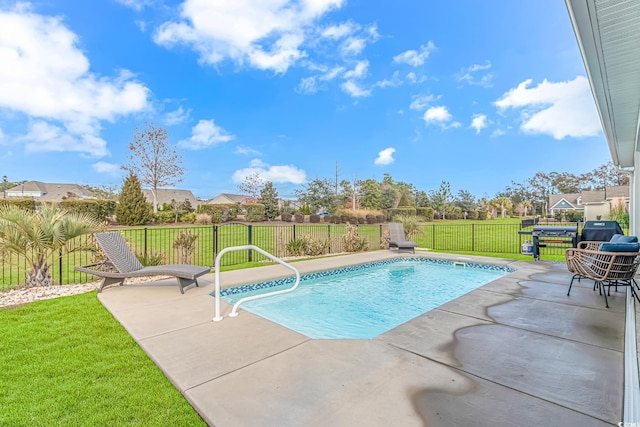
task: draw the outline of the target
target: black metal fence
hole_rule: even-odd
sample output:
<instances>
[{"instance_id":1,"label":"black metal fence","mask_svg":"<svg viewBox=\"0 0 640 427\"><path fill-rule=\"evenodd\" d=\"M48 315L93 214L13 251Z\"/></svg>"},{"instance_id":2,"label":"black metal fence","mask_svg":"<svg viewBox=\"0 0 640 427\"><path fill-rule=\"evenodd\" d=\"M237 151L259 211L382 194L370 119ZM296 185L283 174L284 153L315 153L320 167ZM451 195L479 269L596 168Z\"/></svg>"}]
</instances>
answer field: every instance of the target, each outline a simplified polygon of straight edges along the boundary
<instances>
[{"instance_id":1,"label":"black metal fence","mask_svg":"<svg viewBox=\"0 0 640 427\"><path fill-rule=\"evenodd\" d=\"M163 263L173 263L186 262L179 255L174 243L181 232L187 231L197 236L194 250L188 263L213 267L217 255L223 248L245 245L255 245L280 258L290 256L286 245L294 239L307 235L315 239L326 242L329 255L345 252L345 242L346 226L341 224L314 224L258 225L231 223L222 225L175 227L147 227L114 229L122 233L137 257L160 258ZM522 228L521 224L461 223L425 223L420 225L419 233L409 237L418 243L418 247L441 251L481 253L519 254L523 243L532 237L518 234ZM83 283L96 278L74 271L74 266L90 264L97 260L94 252L78 251L67 254L55 254L50 258L51 271L55 282L60 284ZM29 267L28 260L6 252L0 255L0 269L1 289L23 284ZM383 233L388 229L386 224L358 225L358 234L366 238L368 251L379 249ZM221 265L225 266L264 261L266 257L255 251L248 250L228 253L221 259ZM543 259L549 255L561 256L565 252L561 249L549 249L542 252ZM77 244L92 244L93 236L84 236Z\"/></svg>"}]
</instances>

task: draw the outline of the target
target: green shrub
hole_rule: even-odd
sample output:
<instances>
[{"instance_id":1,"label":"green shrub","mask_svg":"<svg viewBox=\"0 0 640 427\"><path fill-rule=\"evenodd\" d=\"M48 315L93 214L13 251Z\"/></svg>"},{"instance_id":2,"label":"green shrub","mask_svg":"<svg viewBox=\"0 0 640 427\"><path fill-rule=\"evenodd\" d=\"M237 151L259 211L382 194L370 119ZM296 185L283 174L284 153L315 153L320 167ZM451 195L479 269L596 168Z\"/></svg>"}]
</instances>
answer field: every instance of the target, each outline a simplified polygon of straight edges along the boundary
<instances>
[{"instance_id":1,"label":"green shrub","mask_svg":"<svg viewBox=\"0 0 640 427\"><path fill-rule=\"evenodd\" d=\"M22 209L27 211L32 212L36 210L36 203L35 199L31 198L8 198L6 199L0 199L0 206L16 206Z\"/></svg>"},{"instance_id":2,"label":"green shrub","mask_svg":"<svg viewBox=\"0 0 640 427\"><path fill-rule=\"evenodd\" d=\"M584 216L582 212L577 211L573 210L567 210L565 214L566 220L572 222L577 222L582 220L583 216Z\"/></svg>"},{"instance_id":3,"label":"green shrub","mask_svg":"<svg viewBox=\"0 0 640 427\"><path fill-rule=\"evenodd\" d=\"M101 221L106 221L110 216L114 215L116 208L116 202L113 200L89 199L85 200L63 200L57 205L71 213L78 213L89 214Z\"/></svg>"},{"instance_id":4,"label":"green shrub","mask_svg":"<svg viewBox=\"0 0 640 427\"><path fill-rule=\"evenodd\" d=\"M394 218L395 221L402 223L407 240L415 240L422 232L422 231L419 225L419 220L417 216L413 215L399 215Z\"/></svg>"},{"instance_id":5,"label":"green shrub","mask_svg":"<svg viewBox=\"0 0 640 427\"><path fill-rule=\"evenodd\" d=\"M360 224L365 224L365 219L366 218L358 216L360 217L357 217L357 223Z\"/></svg>"},{"instance_id":6,"label":"green shrub","mask_svg":"<svg viewBox=\"0 0 640 427\"><path fill-rule=\"evenodd\" d=\"M365 217L366 223L369 224L375 224L377 221L376 215L371 214L367 214Z\"/></svg>"},{"instance_id":7,"label":"green shrub","mask_svg":"<svg viewBox=\"0 0 640 427\"><path fill-rule=\"evenodd\" d=\"M136 252L135 254L138 259L143 266L156 266L161 265L166 263L164 258L166 258L164 254L160 252L147 252L146 254L143 252Z\"/></svg>"},{"instance_id":8,"label":"green shrub","mask_svg":"<svg viewBox=\"0 0 640 427\"><path fill-rule=\"evenodd\" d=\"M298 223L304 223L304 221L305 215L301 212L297 212L294 214L295 222Z\"/></svg>"},{"instance_id":9,"label":"green shrub","mask_svg":"<svg viewBox=\"0 0 640 427\"><path fill-rule=\"evenodd\" d=\"M467 219L470 220L477 220L478 218L478 211L472 210L468 212L467 213Z\"/></svg>"},{"instance_id":10,"label":"green shrub","mask_svg":"<svg viewBox=\"0 0 640 427\"><path fill-rule=\"evenodd\" d=\"M180 218L181 221L185 223L189 223L191 224L195 223L196 219L196 214L193 212L188 212L190 213L183 214Z\"/></svg>"},{"instance_id":11,"label":"green shrub","mask_svg":"<svg viewBox=\"0 0 640 427\"><path fill-rule=\"evenodd\" d=\"M311 214L309 217L309 222L312 223L320 223L320 216L316 214Z\"/></svg>"},{"instance_id":12,"label":"green shrub","mask_svg":"<svg viewBox=\"0 0 640 427\"><path fill-rule=\"evenodd\" d=\"M480 220L485 220L487 219L488 211L484 210L478 210L477 213L477 219Z\"/></svg>"},{"instance_id":13,"label":"green shrub","mask_svg":"<svg viewBox=\"0 0 640 427\"><path fill-rule=\"evenodd\" d=\"M305 254L306 241L302 237L298 237L291 240L286 244L286 249L288 253L292 256L301 256Z\"/></svg>"},{"instance_id":14,"label":"green shrub","mask_svg":"<svg viewBox=\"0 0 640 427\"><path fill-rule=\"evenodd\" d=\"M338 223L341 223L345 224L349 222L349 216L345 214L341 214L340 217L340 222Z\"/></svg>"},{"instance_id":15,"label":"green shrub","mask_svg":"<svg viewBox=\"0 0 640 427\"><path fill-rule=\"evenodd\" d=\"M330 215L325 215L323 218L323 222L331 223L331 220L332 216Z\"/></svg>"},{"instance_id":16,"label":"green shrub","mask_svg":"<svg viewBox=\"0 0 640 427\"><path fill-rule=\"evenodd\" d=\"M258 203L254 204L248 204L244 205L246 210L246 214L245 219L250 222L263 221L265 218L265 205Z\"/></svg>"},{"instance_id":17,"label":"green shrub","mask_svg":"<svg viewBox=\"0 0 640 427\"><path fill-rule=\"evenodd\" d=\"M416 214L420 217L424 219L426 221L430 222L434 220L435 213L433 208L429 207L418 207L416 210Z\"/></svg>"},{"instance_id":18,"label":"green shrub","mask_svg":"<svg viewBox=\"0 0 640 427\"><path fill-rule=\"evenodd\" d=\"M300 208L300 212L305 215L309 215L311 214L310 207L307 205L305 205Z\"/></svg>"},{"instance_id":19,"label":"green shrub","mask_svg":"<svg viewBox=\"0 0 640 427\"><path fill-rule=\"evenodd\" d=\"M397 208L387 209L388 215L392 220L395 220L395 217L399 215L413 215L415 216L417 211L416 208L412 207L397 207L399 208Z\"/></svg>"},{"instance_id":20,"label":"green shrub","mask_svg":"<svg viewBox=\"0 0 640 427\"><path fill-rule=\"evenodd\" d=\"M354 216L349 216L348 221L348 223L353 225L358 224L358 217Z\"/></svg>"},{"instance_id":21,"label":"green shrub","mask_svg":"<svg viewBox=\"0 0 640 427\"><path fill-rule=\"evenodd\" d=\"M197 213L204 213L209 214L213 223L219 223L224 222L231 221L236 219L240 211L240 205L236 204L202 204L198 206Z\"/></svg>"},{"instance_id":22,"label":"green shrub","mask_svg":"<svg viewBox=\"0 0 640 427\"><path fill-rule=\"evenodd\" d=\"M281 215L281 220L285 222L291 222L292 220L292 214L288 212L283 212Z\"/></svg>"},{"instance_id":23,"label":"green shrub","mask_svg":"<svg viewBox=\"0 0 640 427\"><path fill-rule=\"evenodd\" d=\"M173 212L169 210L170 211L161 210L154 214L154 221L155 221L162 224L173 223L175 219L175 216Z\"/></svg>"}]
</instances>

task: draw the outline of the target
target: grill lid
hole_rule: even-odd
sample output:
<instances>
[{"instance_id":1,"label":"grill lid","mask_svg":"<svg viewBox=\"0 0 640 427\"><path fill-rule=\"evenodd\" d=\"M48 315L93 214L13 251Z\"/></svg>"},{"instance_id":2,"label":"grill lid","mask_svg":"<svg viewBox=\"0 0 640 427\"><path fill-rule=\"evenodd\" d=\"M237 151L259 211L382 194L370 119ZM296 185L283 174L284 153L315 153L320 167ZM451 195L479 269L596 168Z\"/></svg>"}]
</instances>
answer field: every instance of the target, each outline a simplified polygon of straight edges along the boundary
<instances>
[{"instance_id":1,"label":"grill lid","mask_svg":"<svg viewBox=\"0 0 640 427\"><path fill-rule=\"evenodd\" d=\"M576 226L535 226L533 230L533 236L559 236L574 237L577 235L578 227Z\"/></svg>"}]
</instances>

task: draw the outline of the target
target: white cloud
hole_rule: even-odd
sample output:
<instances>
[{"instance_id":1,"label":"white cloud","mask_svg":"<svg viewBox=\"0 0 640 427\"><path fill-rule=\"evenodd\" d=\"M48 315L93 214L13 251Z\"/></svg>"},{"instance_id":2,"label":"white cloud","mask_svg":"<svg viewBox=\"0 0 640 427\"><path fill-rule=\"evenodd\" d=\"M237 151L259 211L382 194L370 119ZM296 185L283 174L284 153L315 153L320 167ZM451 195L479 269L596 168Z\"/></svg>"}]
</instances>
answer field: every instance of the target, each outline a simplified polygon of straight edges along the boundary
<instances>
[{"instance_id":1,"label":"white cloud","mask_svg":"<svg viewBox=\"0 0 640 427\"><path fill-rule=\"evenodd\" d=\"M337 77L344 72L345 68L341 66L336 66L319 77L320 80L328 81L332 80Z\"/></svg>"},{"instance_id":2,"label":"white cloud","mask_svg":"<svg viewBox=\"0 0 640 427\"><path fill-rule=\"evenodd\" d=\"M29 133L20 139L27 142L27 149L38 151L76 151L98 157L108 155L107 144L100 136L101 122L106 121L112 122L118 117L151 109L148 101L149 89L135 80L130 72L122 69L116 77L101 76L90 72L89 60L78 47L78 38L62 22L59 17L49 17L32 13L28 4L18 4L17 9L0 11L0 94L0 107L24 114L32 120Z\"/></svg>"},{"instance_id":3,"label":"white cloud","mask_svg":"<svg viewBox=\"0 0 640 427\"><path fill-rule=\"evenodd\" d=\"M475 64L460 71L457 76L458 81L463 81L471 85L475 85L485 87L492 87L492 82L493 74L489 73L483 74L480 72L491 69L491 64L488 60L485 65Z\"/></svg>"},{"instance_id":4,"label":"white cloud","mask_svg":"<svg viewBox=\"0 0 640 427\"><path fill-rule=\"evenodd\" d=\"M505 131L500 129L497 129L492 132L491 137L497 137L505 135L506 133Z\"/></svg>"},{"instance_id":5,"label":"white cloud","mask_svg":"<svg viewBox=\"0 0 640 427\"><path fill-rule=\"evenodd\" d=\"M184 122L188 120L190 116L191 109L187 109L186 111L180 106L177 110L166 113L164 122L167 126L171 126L179 124Z\"/></svg>"},{"instance_id":6,"label":"white cloud","mask_svg":"<svg viewBox=\"0 0 640 427\"><path fill-rule=\"evenodd\" d=\"M472 118L472 121L470 127L474 128L475 129L477 134L479 134L482 129L487 127L488 123L487 122L487 116L484 114L474 114Z\"/></svg>"},{"instance_id":7,"label":"white cloud","mask_svg":"<svg viewBox=\"0 0 640 427\"><path fill-rule=\"evenodd\" d=\"M257 150L253 149L249 147L241 146L237 146L234 152L236 154L245 155L249 155L253 156L262 154Z\"/></svg>"},{"instance_id":8,"label":"white cloud","mask_svg":"<svg viewBox=\"0 0 640 427\"><path fill-rule=\"evenodd\" d=\"M305 171L291 165L287 165L271 166L258 159L255 159L251 162L250 167L235 171L232 177L233 182L238 183L242 183L246 177L257 173L263 180L275 183L282 183L303 184L306 180L306 175Z\"/></svg>"},{"instance_id":9,"label":"white cloud","mask_svg":"<svg viewBox=\"0 0 640 427\"><path fill-rule=\"evenodd\" d=\"M318 0L298 2L286 0L273 1L251 0L217 1L203 0L185 0L180 7L180 18L163 23L154 33L154 40L157 44L167 47L183 44L192 48L199 54L201 63L214 65L228 58L238 64L283 73L297 61L307 55L302 46L317 21L325 14L333 9L341 7L343 0Z\"/></svg>"},{"instance_id":10,"label":"white cloud","mask_svg":"<svg viewBox=\"0 0 640 427\"><path fill-rule=\"evenodd\" d=\"M408 108L415 110L421 110L425 109L433 102L439 99L441 96L429 95L416 95Z\"/></svg>"},{"instance_id":11,"label":"white cloud","mask_svg":"<svg viewBox=\"0 0 640 427\"><path fill-rule=\"evenodd\" d=\"M221 127L216 125L213 119L209 120L200 120L192 129L192 135L189 139L181 140L178 144L178 146L186 149L197 150L207 148L216 145L220 143L227 142L235 138L235 136L228 133Z\"/></svg>"},{"instance_id":12,"label":"white cloud","mask_svg":"<svg viewBox=\"0 0 640 427\"><path fill-rule=\"evenodd\" d=\"M355 82L351 80L346 80L341 86L342 90L351 96L356 98L361 97L365 97L371 95L371 90L362 88Z\"/></svg>"},{"instance_id":13,"label":"white cloud","mask_svg":"<svg viewBox=\"0 0 640 427\"><path fill-rule=\"evenodd\" d=\"M555 139L562 139L566 137L584 137L598 135L601 130L601 126L587 79L583 76L578 76L571 81L555 82L550 82L546 80L534 87L529 87L532 83L531 79L525 81L503 95L500 99L495 102L496 106L503 110L511 108L520 110L521 130L531 133L552 135Z\"/></svg>"},{"instance_id":14,"label":"white cloud","mask_svg":"<svg viewBox=\"0 0 640 427\"><path fill-rule=\"evenodd\" d=\"M354 56L359 54L363 51L366 46L366 40L362 38L354 37L348 37L342 44L340 49L343 56Z\"/></svg>"},{"instance_id":15,"label":"white cloud","mask_svg":"<svg viewBox=\"0 0 640 427\"><path fill-rule=\"evenodd\" d=\"M317 80L315 76L309 76L311 77L302 78L295 90L297 93L306 94L312 94L318 92L319 88L317 84Z\"/></svg>"},{"instance_id":16,"label":"white cloud","mask_svg":"<svg viewBox=\"0 0 640 427\"><path fill-rule=\"evenodd\" d=\"M358 27L354 23L350 22L346 22L338 25L333 25L326 28L321 32L322 37L338 40L348 35L353 33Z\"/></svg>"},{"instance_id":17,"label":"white cloud","mask_svg":"<svg viewBox=\"0 0 640 427\"><path fill-rule=\"evenodd\" d=\"M366 76L369 64L367 60L358 61L353 69L344 73L344 79L355 79L362 78Z\"/></svg>"},{"instance_id":18,"label":"white cloud","mask_svg":"<svg viewBox=\"0 0 640 427\"><path fill-rule=\"evenodd\" d=\"M4 134L1 128L0 129L0 140L4 139Z\"/></svg>"},{"instance_id":19,"label":"white cloud","mask_svg":"<svg viewBox=\"0 0 640 427\"><path fill-rule=\"evenodd\" d=\"M394 154L396 150L395 149L390 147L383 150L378 153L378 157L375 159L374 164L379 165L387 165L394 162L393 154Z\"/></svg>"},{"instance_id":20,"label":"white cloud","mask_svg":"<svg viewBox=\"0 0 640 427\"><path fill-rule=\"evenodd\" d=\"M100 161L93 164L92 165L93 170L99 173L104 173L116 176L121 175L123 171L119 165L106 162Z\"/></svg>"},{"instance_id":21,"label":"white cloud","mask_svg":"<svg viewBox=\"0 0 640 427\"><path fill-rule=\"evenodd\" d=\"M412 84L416 84L424 82L426 80L426 76L422 75L421 76L415 75L417 74L413 72L409 72L406 76L406 80L410 83Z\"/></svg>"},{"instance_id":22,"label":"white cloud","mask_svg":"<svg viewBox=\"0 0 640 427\"><path fill-rule=\"evenodd\" d=\"M399 63L405 63L415 67L419 66L424 64L425 60L427 59L431 52L435 50L436 48L433 42L429 41L426 45L421 46L419 52L415 50L408 50L397 55L393 59L394 62Z\"/></svg>"},{"instance_id":23,"label":"white cloud","mask_svg":"<svg viewBox=\"0 0 640 427\"><path fill-rule=\"evenodd\" d=\"M154 4L153 0L117 0L115 1L125 6L135 10L139 12L140 11L145 7Z\"/></svg>"},{"instance_id":24,"label":"white cloud","mask_svg":"<svg viewBox=\"0 0 640 427\"><path fill-rule=\"evenodd\" d=\"M403 83L402 79L399 76L399 71L395 71L392 76L391 79L384 79L375 83L374 86L383 88L390 87L397 87L402 85Z\"/></svg>"},{"instance_id":25,"label":"white cloud","mask_svg":"<svg viewBox=\"0 0 640 427\"><path fill-rule=\"evenodd\" d=\"M452 116L448 110L445 106L437 106L429 108L425 112L423 118L426 124L430 125L434 124L439 125L444 129L453 127L454 128L462 126L459 122L452 122Z\"/></svg>"}]
</instances>

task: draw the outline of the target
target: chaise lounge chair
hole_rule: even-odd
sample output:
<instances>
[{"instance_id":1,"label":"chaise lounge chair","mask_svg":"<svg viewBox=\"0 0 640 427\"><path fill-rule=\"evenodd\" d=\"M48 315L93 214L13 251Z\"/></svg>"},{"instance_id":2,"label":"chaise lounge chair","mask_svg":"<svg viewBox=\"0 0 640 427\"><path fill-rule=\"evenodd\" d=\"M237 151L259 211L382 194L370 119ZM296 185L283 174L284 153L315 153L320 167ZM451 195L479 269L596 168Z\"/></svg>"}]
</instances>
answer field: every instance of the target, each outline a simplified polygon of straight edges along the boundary
<instances>
[{"instance_id":1,"label":"chaise lounge chair","mask_svg":"<svg viewBox=\"0 0 640 427\"><path fill-rule=\"evenodd\" d=\"M75 270L104 278L98 289L98 293L106 286L114 284L122 285L125 278L163 275L176 277L180 291L184 295L184 287L194 284L198 286L197 278L210 272L211 268L186 264L180 264L153 266L144 267L130 250L122 236L119 232L107 232L103 233L95 233L94 236L108 259L100 263L83 266L76 266Z\"/></svg>"},{"instance_id":2,"label":"chaise lounge chair","mask_svg":"<svg viewBox=\"0 0 640 427\"><path fill-rule=\"evenodd\" d=\"M417 246L416 242L406 240L406 237L402 223L389 223L389 248L396 248L400 251L409 250L413 253L415 253L415 249Z\"/></svg>"}]
</instances>

